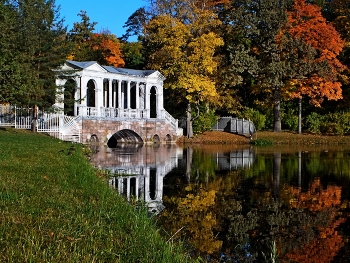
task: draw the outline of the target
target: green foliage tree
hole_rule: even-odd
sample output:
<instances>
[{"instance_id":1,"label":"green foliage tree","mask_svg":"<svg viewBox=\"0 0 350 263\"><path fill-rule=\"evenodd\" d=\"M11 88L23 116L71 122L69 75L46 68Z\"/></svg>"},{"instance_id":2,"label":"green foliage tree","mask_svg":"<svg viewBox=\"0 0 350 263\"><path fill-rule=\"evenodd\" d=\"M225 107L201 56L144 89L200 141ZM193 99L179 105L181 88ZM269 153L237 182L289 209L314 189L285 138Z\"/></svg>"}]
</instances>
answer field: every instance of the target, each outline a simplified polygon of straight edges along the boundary
<instances>
[{"instance_id":1,"label":"green foliage tree","mask_svg":"<svg viewBox=\"0 0 350 263\"><path fill-rule=\"evenodd\" d=\"M59 16L59 8L56 7L54 0L20 0L6 1L1 1L1 9L4 19L0 24L9 27L7 40L1 40L3 44L0 52L7 53L1 61L6 61L4 68L6 72L5 77L1 77L1 82L6 84L2 87L2 93L7 101L14 104L18 104L26 106L33 107L34 111L33 131L35 130L36 124L37 107L50 107L55 100L56 93L55 74L53 70L62 64L66 57L68 49L66 41L66 29L63 25L63 21Z\"/></svg>"},{"instance_id":2,"label":"green foliage tree","mask_svg":"<svg viewBox=\"0 0 350 263\"><path fill-rule=\"evenodd\" d=\"M143 52L143 48L142 44L139 40L138 42L122 42L121 45L121 49L125 63L125 67L127 68L138 69L142 69L144 68L145 60Z\"/></svg>"},{"instance_id":3,"label":"green foliage tree","mask_svg":"<svg viewBox=\"0 0 350 263\"><path fill-rule=\"evenodd\" d=\"M81 17L81 21L73 23L73 28L69 31L68 40L73 43L71 53L68 58L72 60L83 61L88 61L91 56L92 51L92 47L90 41L93 35L97 22L90 22L90 19L85 11L81 10L78 16Z\"/></svg>"},{"instance_id":4,"label":"green foliage tree","mask_svg":"<svg viewBox=\"0 0 350 263\"><path fill-rule=\"evenodd\" d=\"M16 103L16 96L22 96L23 84L21 80L21 67L20 63L18 59L19 53L16 47L17 33L16 20L17 14L15 8L7 3L7 1L1 1L0 4L0 102Z\"/></svg>"}]
</instances>

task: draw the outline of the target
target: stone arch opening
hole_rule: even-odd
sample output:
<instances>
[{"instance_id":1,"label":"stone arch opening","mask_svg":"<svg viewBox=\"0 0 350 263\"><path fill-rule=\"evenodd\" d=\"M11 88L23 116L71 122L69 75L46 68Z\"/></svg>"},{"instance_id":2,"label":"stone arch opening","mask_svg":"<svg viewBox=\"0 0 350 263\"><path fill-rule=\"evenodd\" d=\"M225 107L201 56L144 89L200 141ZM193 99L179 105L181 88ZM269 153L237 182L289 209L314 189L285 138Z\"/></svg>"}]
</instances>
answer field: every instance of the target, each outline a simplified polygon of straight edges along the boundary
<instances>
[{"instance_id":1,"label":"stone arch opening","mask_svg":"<svg viewBox=\"0 0 350 263\"><path fill-rule=\"evenodd\" d=\"M157 93L156 88L154 85L150 90L150 118L157 118Z\"/></svg>"},{"instance_id":2,"label":"stone arch opening","mask_svg":"<svg viewBox=\"0 0 350 263\"><path fill-rule=\"evenodd\" d=\"M131 130L127 129L124 129L117 132L108 140L107 145L110 148L116 148L118 143L119 144L125 143L132 144L143 144L143 141L141 137L135 132Z\"/></svg>"},{"instance_id":3,"label":"stone arch opening","mask_svg":"<svg viewBox=\"0 0 350 263\"><path fill-rule=\"evenodd\" d=\"M65 84L64 87L64 113L69 116L74 116L74 112L75 96L77 85L76 81L73 79L68 79Z\"/></svg>"},{"instance_id":4,"label":"stone arch opening","mask_svg":"<svg viewBox=\"0 0 350 263\"><path fill-rule=\"evenodd\" d=\"M165 137L165 141L166 143L170 143L172 140L171 136L169 135L171 134L167 134Z\"/></svg>"},{"instance_id":5,"label":"stone arch opening","mask_svg":"<svg viewBox=\"0 0 350 263\"><path fill-rule=\"evenodd\" d=\"M95 94L96 86L93 80L89 80L87 84L87 95L86 93L87 99L87 106L90 107L95 107L96 103L95 102Z\"/></svg>"},{"instance_id":6,"label":"stone arch opening","mask_svg":"<svg viewBox=\"0 0 350 263\"><path fill-rule=\"evenodd\" d=\"M90 141L92 143L98 143L99 141L97 135L93 134L92 136L91 134Z\"/></svg>"},{"instance_id":7,"label":"stone arch opening","mask_svg":"<svg viewBox=\"0 0 350 263\"><path fill-rule=\"evenodd\" d=\"M153 142L156 143L160 143L160 139L159 135L155 134L153 137Z\"/></svg>"}]
</instances>

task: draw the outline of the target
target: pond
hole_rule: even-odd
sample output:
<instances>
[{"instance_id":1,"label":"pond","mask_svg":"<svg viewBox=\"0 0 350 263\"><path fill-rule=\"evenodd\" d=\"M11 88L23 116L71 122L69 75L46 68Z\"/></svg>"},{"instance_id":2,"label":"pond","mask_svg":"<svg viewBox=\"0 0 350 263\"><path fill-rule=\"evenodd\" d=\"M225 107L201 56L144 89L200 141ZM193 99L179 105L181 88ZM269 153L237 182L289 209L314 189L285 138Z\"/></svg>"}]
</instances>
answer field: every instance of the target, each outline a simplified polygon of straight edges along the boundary
<instances>
[{"instance_id":1,"label":"pond","mask_svg":"<svg viewBox=\"0 0 350 263\"><path fill-rule=\"evenodd\" d=\"M350 196L350 147L334 146L317 146L310 147L283 146L263 147L216 145L183 147L172 144L164 145L121 145L114 149L102 147L95 148L91 161L98 168L111 170L110 185L131 201L140 200L145 202L168 240L182 240L194 257L200 256L206 262L350 262L350 222L349 218Z\"/></svg>"}]
</instances>

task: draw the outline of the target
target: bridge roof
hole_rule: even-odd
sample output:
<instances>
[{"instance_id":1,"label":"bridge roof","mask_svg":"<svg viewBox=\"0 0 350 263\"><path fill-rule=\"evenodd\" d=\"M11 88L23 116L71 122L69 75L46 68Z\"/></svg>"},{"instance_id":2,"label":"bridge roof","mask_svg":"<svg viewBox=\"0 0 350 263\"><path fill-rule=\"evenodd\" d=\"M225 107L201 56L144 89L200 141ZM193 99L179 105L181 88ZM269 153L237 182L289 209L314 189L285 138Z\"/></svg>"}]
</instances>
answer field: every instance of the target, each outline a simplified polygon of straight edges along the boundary
<instances>
[{"instance_id":1,"label":"bridge roof","mask_svg":"<svg viewBox=\"0 0 350 263\"><path fill-rule=\"evenodd\" d=\"M67 60L66 62L69 66L74 68L77 69L86 69L96 64L97 65L103 69L110 73L126 75L130 75L143 77L147 77L159 71L155 70L139 70L124 68L119 68L112 66L102 66L96 61L81 61L83 62L77 61Z\"/></svg>"},{"instance_id":2,"label":"bridge roof","mask_svg":"<svg viewBox=\"0 0 350 263\"><path fill-rule=\"evenodd\" d=\"M111 66L103 66L108 72L121 74L128 75L143 76L145 77L150 75L158 71L154 70L139 70L123 68L118 68Z\"/></svg>"}]
</instances>

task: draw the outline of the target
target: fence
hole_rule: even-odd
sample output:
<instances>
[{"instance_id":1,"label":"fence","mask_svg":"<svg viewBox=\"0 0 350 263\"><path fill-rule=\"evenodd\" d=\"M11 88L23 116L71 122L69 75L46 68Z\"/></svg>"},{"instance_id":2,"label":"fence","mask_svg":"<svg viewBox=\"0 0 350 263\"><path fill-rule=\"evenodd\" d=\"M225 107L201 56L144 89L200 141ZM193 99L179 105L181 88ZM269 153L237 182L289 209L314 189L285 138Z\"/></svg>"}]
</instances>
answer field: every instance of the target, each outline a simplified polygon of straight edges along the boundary
<instances>
[{"instance_id":1,"label":"fence","mask_svg":"<svg viewBox=\"0 0 350 263\"><path fill-rule=\"evenodd\" d=\"M80 116L74 117L66 116L61 113L49 113L38 110L37 123L36 128L37 132L47 133L49 135L62 140L76 142L80 142L81 138L81 128L79 124ZM32 129L33 119L33 109L29 108L17 108L16 106L4 105L0 105L0 127L13 127L17 129Z\"/></svg>"},{"instance_id":2,"label":"fence","mask_svg":"<svg viewBox=\"0 0 350 263\"><path fill-rule=\"evenodd\" d=\"M254 123L249 120L241 119L230 117L220 117L220 118L217 122L212 129L213 130L223 131L240 134L241 135L247 135L252 136L252 134L256 132L256 129Z\"/></svg>"}]
</instances>

